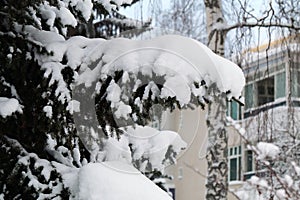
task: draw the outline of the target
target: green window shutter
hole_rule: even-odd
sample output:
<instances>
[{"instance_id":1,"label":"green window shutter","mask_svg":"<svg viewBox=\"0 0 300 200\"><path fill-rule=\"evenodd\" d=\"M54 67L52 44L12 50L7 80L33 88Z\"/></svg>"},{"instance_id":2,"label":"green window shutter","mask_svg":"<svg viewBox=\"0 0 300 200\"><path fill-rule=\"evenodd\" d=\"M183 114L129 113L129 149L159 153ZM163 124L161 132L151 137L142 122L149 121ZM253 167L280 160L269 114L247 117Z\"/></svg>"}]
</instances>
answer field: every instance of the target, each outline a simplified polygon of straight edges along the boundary
<instances>
[{"instance_id":1,"label":"green window shutter","mask_svg":"<svg viewBox=\"0 0 300 200\"><path fill-rule=\"evenodd\" d=\"M230 102L227 101L226 104L227 109L226 110L226 115L229 116L230 116L230 108L231 110L230 105L231 105Z\"/></svg>"},{"instance_id":2,"label":"green window shutter","mask_svg":"<svg viewBox=\"0 0 300 200\"><path fill-rule=\"evenodd\" d=\"M291 84L291 88L292 96L295 97L299 97L300 95L300 85L299 85L300 83L299 72L296 72L295 70L295 72L291 74L292 83Z\"/></svg>"},{"instance_id":3,"label":"green window shutter","mask_svg":"<svg viewBox=\"0 0 300 200\"><path fill-rule=\"evenodd\" d=\"M234 101L232 101L231 104L231 117L235 120L239 119L238 118L238 104Z\"/></svg>"},{"instance_id":4,"label":"green window shutter","mask_svg":"<svg viewBox=\"0 0 300 200\"><path fill-rule=\"evenodd\" d=\"M277 99L283 97L285 97L286 89L286 74L287 73L283 72L278 74L275 76L275 98Z\"/></svg>"},{"instance_id":5,"label":"green window shutter","mask_svg":"<svg viewBox=\"0 0 300 200\"><path fill-rule=\"evenodd\" d=\"M253 84L248 84L250 85L246 85L245 88L245 109L252 108L253 106L253 95L254 91Z\"/></svg>"}]
</instances>

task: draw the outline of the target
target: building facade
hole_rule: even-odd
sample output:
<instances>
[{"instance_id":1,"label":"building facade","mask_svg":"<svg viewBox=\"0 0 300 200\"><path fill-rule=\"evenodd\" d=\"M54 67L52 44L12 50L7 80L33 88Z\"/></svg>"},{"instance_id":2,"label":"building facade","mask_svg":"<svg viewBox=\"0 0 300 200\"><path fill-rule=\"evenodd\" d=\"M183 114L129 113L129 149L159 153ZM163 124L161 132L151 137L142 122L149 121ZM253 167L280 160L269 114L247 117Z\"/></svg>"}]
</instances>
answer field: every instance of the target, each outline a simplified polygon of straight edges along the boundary
<instances>
[{"instance_id":1,"label":"building facade","mask_svg":"<svg viewBox=\"0 0 300 200\"><path fill-rule=\"evenodd\" d=\"M246 85L244 90L245 106L241 107L237 102L228 102L228 106L227 115L234 119L233 124L227 127L228 137L228 178L230 191L228 194L228 199L238 199L234 196L238 194L241 188L248 193L248 199L253 200L257 198L256 190L248 190L244 187L244 183L254 175L261 177L270 176L265 168L261 167L255 159L254 153L246 147L249 142L254 145L258 142L263 141L279 144L280 148L284 148L284 145L288 146L299 137L297 134L300 127L297 122L300 118L300 56L297 38L292 37L290 38L277 40L269 44L260 46L246 51L244 55L243 69L246 79ZM170 166L166 169L173 177L173 180L167 181L167 185L171 188L175 195L173 199L180 200L190 200L205 199L205 185L207 169L206 159L207 131L205 120L206 111L199 109L192 111L176 111L171 117L167 119L164 128L173 130L179 132L184 139L188 142L188 148L179 158L176 165ZM242 133L240 127L246 129Z\"/></svg>"}]
</instances>

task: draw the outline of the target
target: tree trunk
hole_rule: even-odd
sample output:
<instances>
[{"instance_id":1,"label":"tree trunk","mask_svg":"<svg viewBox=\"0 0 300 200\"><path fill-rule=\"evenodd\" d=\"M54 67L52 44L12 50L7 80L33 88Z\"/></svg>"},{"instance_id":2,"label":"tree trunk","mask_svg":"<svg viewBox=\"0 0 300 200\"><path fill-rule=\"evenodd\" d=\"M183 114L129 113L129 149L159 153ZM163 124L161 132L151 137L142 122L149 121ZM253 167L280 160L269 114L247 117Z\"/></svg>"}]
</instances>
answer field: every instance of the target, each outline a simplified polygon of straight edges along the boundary
<instances>
[{"instance_id":1,"label":"tree trunk","mask_svg":"<svg viewBox=\"0 0 300 200\"><path fill-rule=\"evenodd\" d=\"M226 24L225 17L224 19L222 8L222 0L204 0L206 12L206 26L208 43L208 47L217 54L223 56L224 54L224 47L226 32L221 30Z\"/></svg>"},{"instance_id":2,"label":"tree trunk","mask_svg":"<svg viewBox=\"0 0 300 200\"><path fill-rule=\"evenodd\" d=\"M226 96L223 92L223 94L216 95L216 87L211 88L213 95L213 101L208 106L207 126L208 128L208 142L207 153L206 157L208 166L208 170L206 186L207 191L206 195L206 199L214 200L217 199L227 199L228 183L228 170L227 145L227 133L225 128L226 110Z\"/></svg>"},{"instance_id":3,"label":"tree trunk","mask_svg":"<svg viewBox=\"0 0 300 200\"><path fill-rule=\"evenodd\" d=\"M214 200L215 199L222 200L227 199L228 185L228 169L227 146L227 132L225 127L226 113L226 94L218 94L216 85L209 87L210 93L213 97L213 101L209 104L208 109L207 123L208 131L208 138L207 157L208 171L206 185L206 199ZM217 54L224 56L224 43L226 32L220 31L220 28L226 24L224 17L223 17L221 0L204 0L206 11L206 18L208 41L209 48Z\"/></svg>"}]
</instances>

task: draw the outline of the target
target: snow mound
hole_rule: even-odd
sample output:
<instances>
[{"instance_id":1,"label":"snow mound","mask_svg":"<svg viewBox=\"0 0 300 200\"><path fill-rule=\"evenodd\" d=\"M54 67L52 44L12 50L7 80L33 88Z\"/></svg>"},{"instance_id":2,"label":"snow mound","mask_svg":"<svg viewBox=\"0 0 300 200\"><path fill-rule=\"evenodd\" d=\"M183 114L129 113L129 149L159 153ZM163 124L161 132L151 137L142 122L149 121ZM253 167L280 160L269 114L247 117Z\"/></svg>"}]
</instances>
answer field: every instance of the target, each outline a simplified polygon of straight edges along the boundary
<instances>
[{"instance_id":1,"label":"snow mound","mask_svg":"<svg viewBox=\"0 0 300 200\"><path fill-rule=\"evenodd\" d=\"M172 198L165 192L157 186L151 181L131 165L116 161L111 162L95 163L90 163L81 168L78 174L78 181L79 185L78 198L84 200L88 199L91 200L142 200L171 200Z\"/></svg>"},{"instance_id":2,"label":"snow mound","mask_svg":"<svg viewBox=\"0 0 300 200\"><path fill-rule=\"evenodd\" d=\"M14 98L12 98L0 97L0 116L4 117L4 118L11 115L15 112L19 112L22 113L22 106L20 105L18 100Z\"/></svg>"}]
</instances>

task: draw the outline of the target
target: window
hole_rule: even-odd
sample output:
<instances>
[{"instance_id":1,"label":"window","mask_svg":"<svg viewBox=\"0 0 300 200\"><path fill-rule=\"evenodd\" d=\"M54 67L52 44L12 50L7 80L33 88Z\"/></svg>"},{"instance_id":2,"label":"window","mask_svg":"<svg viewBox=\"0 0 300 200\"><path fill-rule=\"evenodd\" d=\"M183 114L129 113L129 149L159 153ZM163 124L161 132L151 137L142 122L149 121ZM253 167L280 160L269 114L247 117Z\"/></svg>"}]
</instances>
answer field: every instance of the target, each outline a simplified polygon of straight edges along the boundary
<instances>
[{"instance_id":1,"label":"window","mask_svg":"<svg viewBox=\"0 0 300 200\"><path fill-rule=\"evenodd\" d=\"M245 109L253 108L254 107L263 105L267 103L272 102L275 100L275 88L276 90L276 98L279 98L285 96L285 73L281 73L277 75L275 79L274 76L249 84L245 86ZM276 89L275 86L275 80L276 82Z\"/></svg>"},{"instance_id":2,"label":"window","mask_svg":"<svg viewBox=\"0 0 300 200\"><path fill-rule=\"evenodd\" d=\"M275 91L275 95L276 99L278 98L285 97L286 93L286 74L287 73L284 72L276 74L275 79L275 87L276 87Z\"/></svg>"},{"instance_id":3,"label":"window","mask_svg":"<svg viewBox=\"0 0 300 200\"><path fill-rule=\"evenodd\" d=\"M274 77L270 77L268 78L257 82L257 100L258 106L274 101Z\"/></svg>"},{"instance_id":4,"label":"window","mask_svg":"<svg viewBox=\"0 0 300 200\"><path fill-rule=\"evenodd\" d=\"M292 82L291 84L292 96L295 97L299 97L300 95L300 72L294 71L293 72L291 75Z\"/></svg>"},{"instance_id":5,"label":"window","mask_svg":"<svg viewBox=\"0 0 300 200\"><path fill-rule=\"evenodd\" d=\"M231 102L227 102L227 116L230 116L232 119L237 120L241 119L241 106L235 101L229 101Z\"/></svg>"},{"instance_id":6,"label":"window","mask_svg":"<svg viewBox=\"0 0 300 200\"><path fill-rule=\"evenodd\" d=\"M232 181L241 180L241 146L235 146L237 147L233 147L229 148L229 181Z\"/></svg>"},{"instance_id":7,"label":"window","mask_svg":"<svg viewBox=\"0 0 300 200\"><path fill-rule=\"evenodd\" d=\"M245 109L252 108L254 106L253 97L253 90L254 92L253 84L249 84L245 86Z\"/></svg>"}]
</instances>

